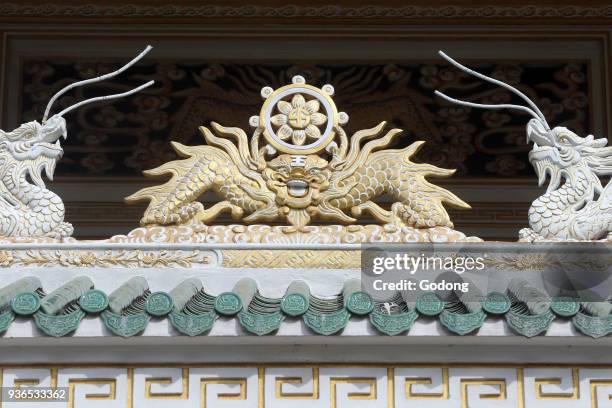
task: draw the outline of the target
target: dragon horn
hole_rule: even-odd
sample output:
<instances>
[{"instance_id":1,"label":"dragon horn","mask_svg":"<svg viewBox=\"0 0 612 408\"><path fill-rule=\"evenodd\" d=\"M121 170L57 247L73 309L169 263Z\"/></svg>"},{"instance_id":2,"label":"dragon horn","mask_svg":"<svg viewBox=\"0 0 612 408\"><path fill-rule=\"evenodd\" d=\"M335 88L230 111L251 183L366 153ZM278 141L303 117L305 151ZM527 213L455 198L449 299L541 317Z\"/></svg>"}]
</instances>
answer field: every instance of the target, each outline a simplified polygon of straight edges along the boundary
<instances>
[{"instance_id":1,"label":"dragon horn","mask_svg":"<svg viewBox=\"0 0 612 408\"><path fill-rule=\"evenodd\" d=\"M118 75L125 71L145 56L153 47L147 44L147 47L138 55L122 67L117 70L107 74L93 78L76 82L64 87L51 98L46 108L42 119L43 123L47 120L52 106L58 98L68 91L76 87L93 83L100 82ZM139 91L153 84L153 80L129 92L101 97L93 98L83 101L64 110L58 115L61 116L74 108L81 106L85 104L101 100L112 99L126 96Z\"/></svg>"},{"instance_id":2,"label":"dragon horn","mask_svg":"<svg viewBox=\"0 0 612 408\"><path fill-rule=\"evenodd\" d=\"M503 109L503 108L520 110L528 113L537 120L543 123L548 130L551 130L543 114L534 102L523 93L511 85L487 76L473 70L461 64L453 59L442 51L439 51L438 54L459 69L475 77L502 87L508 90L523 99L531 108L525 106L510 104L482 104L464 101L450 97L443 93L437 90L435 92L436 95L452 103L476 108L497 109Z\"/></svg>"}]
</instances>

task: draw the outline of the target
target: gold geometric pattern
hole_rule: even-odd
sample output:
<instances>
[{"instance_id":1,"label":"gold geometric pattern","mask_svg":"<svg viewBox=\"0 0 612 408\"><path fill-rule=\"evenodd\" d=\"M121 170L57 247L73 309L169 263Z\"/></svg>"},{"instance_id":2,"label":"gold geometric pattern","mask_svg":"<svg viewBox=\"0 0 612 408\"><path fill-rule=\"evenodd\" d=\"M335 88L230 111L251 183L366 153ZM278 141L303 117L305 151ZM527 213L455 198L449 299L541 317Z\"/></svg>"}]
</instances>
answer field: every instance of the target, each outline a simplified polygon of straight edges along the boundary
<instances>
[{"instance_id":1,"label":"gold geometric pattern","mask_svg":"<svg viewBox=\"0 0 612 408\"><path fill-rule=\"evenodd\" d=\"M590 386L591 408L599 408L598 399L599 401L598 394L598 388L608 388L612 387L612 379L592 379L589 384ZM606 394L608 401L612 400L612 394ZM605 401L605 396L604 399Z\"/></svg>"},{"instance_id":2,"label":"gold geometric pattern","mask_svg":"<svg viewBox=\"0 0 612 408\"><path fill-rule=\"evenodd\" d=\"M416 377L412 378L408 377L405 378L405 393L406 399L443 399L447 400L449 397L449 385L448 368L442 368L441 372L442 378L442 392L438 393L431 393L413 392L413 385L420 384L433 385L432 378L430 377Z\"/></svg>"},{"instance_id":3,"label":"gold geometric pattern","mask_svg":"<svg viewBox=\"0 0 612 408\"><path fill-rule=\"evenodd\" d=\"M222 250L223 259L222 266L230 268L239 268L248 267L255 268L265 266L271 268L322 268L326 269L355 268L360 268L360 257L358 251L334 250L294 250L290 251L284 250Z\"/></svg>"},{"instance_id":4,"label":"gold geometric pattern","mask_svg":"<svg viewBox=\"0 0 612 408\"><path fill-rule=\"evenodd\" d=\"M207 408L207 385L211 384L220 385L239 385L239 392L228 392L215 394L218 400L247 400L247 380L244 378L215 378L213 379L201 379L200 383L201 385L201 408Z\"/></svg>"},{"instance_id":5,"label":"gold geometric pattern","mask_svg":"<svg viewBox=\"0 0 612 408\"><path fill-rule=\"evenodd\" d=\"M571 382L572 386L572 392L568 393L558 392L553 392L545 393L543 390L543 386L547 384L550 385L561 385L563 379L559 378L539 378L535 379L536 391L536 399L542 399L561 400L565 399L576 400L580 399L579 386L579 376L577 368L572 368Z\"/></svg>"},{"instance_id":6,"label":"gold geometric pattern","mask_svg":"<svg viewBox=\"0 0 612 408\"><path fill-rule=\"evenodd\" d=\"M313 367L312 370L312 392L308 392L290 393L283 390L283 385L286 384L301 385L306 381L301 377L275 377L275 395L276 399L312 399L316 400L319 399L319 368Z\"/></svg>"},{"instance_id":7,"label":"gold geometric pattern","mask_svg":"<svg viewBox=\"0 0 612 408\"><path fill-rule=\"evenodd\" d=\"M378 396L376 378L360 377L343 377L345 378L332 377L330 380L330 386L331 390L330 395L330 407L335 408L338 406L337 395L337 384L364 384L368 386L366 392L351 392L347 393L347 400L376 400Z\"/></svg>"},{"instance_id":8,"label":"gold geometric pattern","mask_svg":"<svg viewBox=\"0 0 612 408\"><path fill-rule=\"evenodd\" d=\"M307 398L309 407L354 407L399 408L415 406L415 398L420 398L419 407L490 407L489 400L495 400L498 407L538 407L579 406L602 407L609 406L611 399L609 389L612 385L612 366L596 365L571 366L565 365L450 364L446 365L406 364L271 364L258 365L238 364L145 365L111 364L97 366L88 364L66 364L59 366L38 365L34 366L8 365L1 368L0 375L3 387L65 387L69 389L69 401L53 404L56 408L108 407L145 408L150 406L152 397L158 400L155 407L219 407L288 408L302 406ZM407 385L396 389L395 384ZM159 392L167 387L169 392Z\"/></svg>"},{"instance_id":9,"label":"gold geometric pattern","mask_svg":"<svg viewBox=\"0 0 612 408\"><path fill-rule=\"evenodd\" d=\"M483 380L475 379L460 379L461 389L461 408L468 408L469 404L468 401L469 395L468 386L494 386L498 387L499 391L498 393L487 393L479 394L478 399L506 400L507 396L506 391L506 379L487 379Z\"/></svg>"},{"instance_id":10,"label":"gold geometric pattern","mask_svg":"<svg viewBox=\"0 0 612 408\"><path fill-rule=\"evenodd\" d=\"M187 368L181 369L182 375L181 381L182 383L182 388L181 392L175 393L168 393L156 392L152 391L152 384L168 385L172 383L172 377L161 377L157 378L153 377L147 378L145 381L145 399L189 399L189 372Z\"/></svg>"},{"instance_id":11,"label":"gold geometric pattern","mask_svg":"<svg viewBox=\"0 0 612 408\"><path fill-rule=\"evenodd\" d=\"M107 394L103 393L97 393L85 394L85 400L116 400L116 388L117 380L108 378L109 379L70 379L68 383L69 383L69 393L68 408L75 408L75 388L77 385L86 384L100 386L108 386L109 391Z\"/></svg>"}]
</instances>

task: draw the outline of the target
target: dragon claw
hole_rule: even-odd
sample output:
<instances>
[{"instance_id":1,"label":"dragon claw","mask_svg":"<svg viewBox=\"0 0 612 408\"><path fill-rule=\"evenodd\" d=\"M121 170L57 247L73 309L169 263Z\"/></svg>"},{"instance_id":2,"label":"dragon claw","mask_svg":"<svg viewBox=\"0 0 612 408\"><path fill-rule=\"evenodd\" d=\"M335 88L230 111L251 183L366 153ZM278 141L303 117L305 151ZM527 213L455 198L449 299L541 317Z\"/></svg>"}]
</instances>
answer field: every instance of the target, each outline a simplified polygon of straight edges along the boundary
<instances>
[{"instance_id":1,"label":"dragon claw","mask_svg":"<svg viewBox=\"0 0 612 408\"><path fill-rule=\"evenodd\" d=\"M57 228L51 231L45 235L46 237L54 239L62 239L68 237L70 237L73 233L74 230L73 225L67 222L61 222L57 227Z\"/></svg>"}]
</instances>

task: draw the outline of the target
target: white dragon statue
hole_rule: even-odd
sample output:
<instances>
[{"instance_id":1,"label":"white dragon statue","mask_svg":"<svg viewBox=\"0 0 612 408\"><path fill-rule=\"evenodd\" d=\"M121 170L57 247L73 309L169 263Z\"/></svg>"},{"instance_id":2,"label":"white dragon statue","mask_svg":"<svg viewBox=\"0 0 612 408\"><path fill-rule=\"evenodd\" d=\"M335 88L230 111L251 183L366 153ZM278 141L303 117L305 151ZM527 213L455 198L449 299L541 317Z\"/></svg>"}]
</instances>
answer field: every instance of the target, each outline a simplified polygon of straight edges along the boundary
<instances>
[{"instance_id":1,"label":"white dragon statue","mask_svg":"<svg viewBox=\"0 0 612 408\"><path fill-rule=\"evenodd\" d=\"M600 240L612 241L612 183L610 179L612 172L612 148L605 137L597 139L592 135L581 137L563 126L551 129L543 114L533 101L517 89L505 83L471 70L440 51L440 55L459 69L485 81L504 87L524 100L530 107L508 104L490 105L470 102L454 99L436 90L437 95L450 102L476 108L497 109L507 108L520 110L529 113L533 118L527 124L527 141L534 143L528 157L535 170L540 187L550 177L546 193L537 198L532 204L528 212L530 228L524 228L519 232L520 240L529 242L540 241ZM605 188L601 179L607 180Z\"/></svg>"},{"instance_id":2,"label":"white dragon statue","mask_svg":"<svg viewBox=\"0 0 612 408\"><path fill-rule=\"evenodd\" d=\"M63 154L63 150L60 144L60 137L67 137L65 114L81 106L94 102L118 98L132 94L152 85L155 81L150 81L127 92L91 98L72 105L49 117L50 110L56 100L66 92L76 87L105 80L121 73L141 59L152 47L148 46L145 50L127 64L113 72L97 77L73 83L63 88L52 97L47 106L41 123L34 121L23 124L11 132L0 131L0 237L31 238L42 237L60 239L71 236L73 229L72 225L64 221L65 210L63 202L59 196L46 188L42 176L43 169L48 178L52 180L56 164Z\"/></svg>"}]
</instances>

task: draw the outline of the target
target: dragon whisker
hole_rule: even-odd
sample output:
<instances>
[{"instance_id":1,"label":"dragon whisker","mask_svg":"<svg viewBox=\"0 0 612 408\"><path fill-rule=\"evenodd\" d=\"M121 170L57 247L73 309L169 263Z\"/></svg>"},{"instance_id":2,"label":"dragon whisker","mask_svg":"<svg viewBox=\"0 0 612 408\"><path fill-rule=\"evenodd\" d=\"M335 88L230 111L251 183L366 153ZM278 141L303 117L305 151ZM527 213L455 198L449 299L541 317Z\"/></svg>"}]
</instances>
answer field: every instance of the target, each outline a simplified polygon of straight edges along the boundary
<instances>
[{"instance_id":1,"label":"dragon whisker","mask_svg":"<svg viewBox=\"0 0 612 408\"><path fill-rule=\"evenodd\" d=\"M115 71L101 76L73 83L63 88L52 97L46 107L42 121L44 123L48 118L51 108L56 100L65 93L70 90L77 87L93 83L97 83L116 76L122 73L144 57L152 48L149 44L142 52L122 67ZM83 105L83 102L74 106L77 107ZM66 111L72 110L69 107ZM90 100L90 102L94 102L94 100ZM61 116L62 112L58 115ZM129 95L127 92L125 95ZM140 88L139 90L144 88Z\"/></svg>"},{"instance_id":2,"label":"dragon whisker","mask_svg":"<svg viewBox=\"0 0 612 408\"><path fill-rule=\"evenodd\" d=\"M551 130L544 115L534 102L518 89L508 84L475 71L461 64L446 54L442 50L437 53L454 66L463 71L471 75L490 83L503 87L527 102L531 109L523 106L505 104L507 105L494 105L478 104L451 98L444 94L438 91L434 93L450 102L462 105L479 108L495 108L497 109L502 108L517 109L527 112L546 126L547 130Z\"/></svg>"},{"instance_id":3,"label":"dragon whisker","mask_svg":"<svg viewBox=\"0 0 612 408\"><path fill-rule=\"evenodd\" d=\"M136 93L154 84L154 81L152 80L138 87L126 92L115 94L103 96L95 97L82 101L67 108L58 113L57 116L62 116L67 113L84 105L89 104L95 102L116 99Z\"/></svg>"},{"instance_id":4,"label":"dragon whisker","mask_svg":"<svg viewBox=\"0 0 612 408\"><path fill-rule=\"evenodd\" d=\"M437 90L433 93L438 96L452 103L465 106L476 108L491 109L511 109L520 110L526 112L535 118L541 120L537 113L530 109L526 107L518 105L510 104L483 104L460 100L449 96Z\"/></svg>"}]
</instances>

